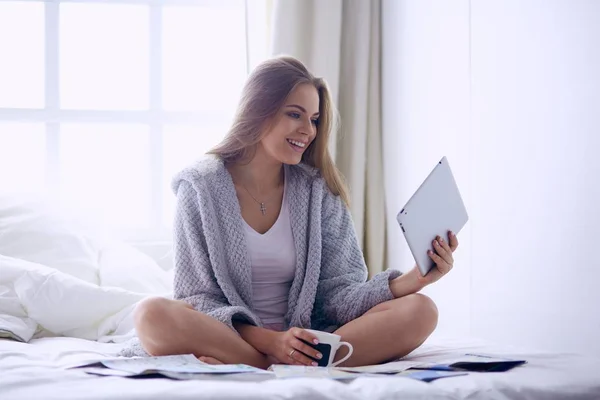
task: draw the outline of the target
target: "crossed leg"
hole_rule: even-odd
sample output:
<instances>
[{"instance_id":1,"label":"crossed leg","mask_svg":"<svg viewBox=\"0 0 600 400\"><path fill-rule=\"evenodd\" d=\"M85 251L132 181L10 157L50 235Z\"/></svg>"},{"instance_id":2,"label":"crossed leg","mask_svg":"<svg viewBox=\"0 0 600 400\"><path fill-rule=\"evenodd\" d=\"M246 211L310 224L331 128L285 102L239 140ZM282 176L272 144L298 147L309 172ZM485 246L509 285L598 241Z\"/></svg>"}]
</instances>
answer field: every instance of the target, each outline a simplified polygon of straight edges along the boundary
<instances>
[{"instance_id":1,"label":"crossed leg","mask_svg":"<svg viewBox=\"0 0 600 400\"><path fill-rule=\"evenodd\" d=\"M185 302L160 298L151 298L140 302L135 313L135 326L142 346L150 355L163 355L192 353L198 357L209 357L225 363L242 363L265 369L270 363L268 357L258 351L227 326L211 317L196 311ZM422 294L414 294L379 304L360 317L339 328L335 333L353 345L354 351L352 355L343 365L348 366L371 365L402 357L421 345L435 328L437 321L437 309L432 300ZM344 346L336 355L336 359L342 358L347 352Z\"/></svg>"},{"instance_id":2,"label":"crossed leg","mask_svg":"<svg viewBox=\"0 0 600 400\"><path fill-rule=\"evenodd\" d=\"M353 346L352 356L340 365L347 366L355 366L372 365L396 359L406 355L421 345L433 331L437 324L438 312L434 302L427 296L420 294L412 294L407 296L382 303L374 307L360 317L339 328L334 333L340 335L344 341L350 342ZM348 351L344 345L336 355L335 360L341 359Z\"/></svg>"},{"instance_id":3,"label":"crossed leg","mask_svg":"<svg viewBox=\"0 0 600 400\"><path fill-rule=\"evenodd\" d=\"M197 357L210 357L227 364L241 363L267 369L270 364L268 358L240 337L237 333L221 322L209 316L195 310L188 304L182 301L172 300L161 298L150 298L141 302L136 309L134 318L136 328L142 347L152 356L179 354L193 354Z\"/></svg>"}]
</instances>

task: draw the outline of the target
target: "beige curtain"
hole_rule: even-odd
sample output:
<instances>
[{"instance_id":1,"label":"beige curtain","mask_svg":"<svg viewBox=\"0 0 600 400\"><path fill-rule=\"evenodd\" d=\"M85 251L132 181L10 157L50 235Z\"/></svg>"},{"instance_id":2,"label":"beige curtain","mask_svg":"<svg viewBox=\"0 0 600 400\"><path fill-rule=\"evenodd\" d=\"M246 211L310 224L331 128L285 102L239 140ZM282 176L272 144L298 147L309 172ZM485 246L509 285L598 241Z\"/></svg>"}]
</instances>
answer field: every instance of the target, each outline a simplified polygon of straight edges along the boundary
<instances>
[{"instance_id":1,"label":"beige curtain","mask_svg":"<svg viewBox=\"0 0 600 400\"><path fill-rule=\"evenodd\" d=\"M382 161L380 60L381 26L380 22L381 0L275 0L271 17L272 55L289 54L302 60L313 73L326 79L331 89L341 116L341 128L338 136L331 139L330 148L338 166L347 180L351 193L351 209L356 229L371 275L386 269L385 260L386 234Z\"/></svg>"}]
</instances>

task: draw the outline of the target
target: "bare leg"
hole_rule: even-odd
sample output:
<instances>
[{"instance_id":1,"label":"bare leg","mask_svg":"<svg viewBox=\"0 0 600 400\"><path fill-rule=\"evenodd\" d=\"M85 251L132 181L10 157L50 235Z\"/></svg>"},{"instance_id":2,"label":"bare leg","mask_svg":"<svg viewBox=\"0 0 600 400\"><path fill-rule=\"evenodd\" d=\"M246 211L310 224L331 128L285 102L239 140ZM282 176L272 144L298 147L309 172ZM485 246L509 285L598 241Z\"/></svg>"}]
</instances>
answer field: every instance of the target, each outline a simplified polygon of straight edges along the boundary
<instances>
[{"instance_id":1,"label":"bare leg","mask_svg":"<svg viewBox=\"0 0 600 400\"><path fill-rule=\"evenodd\" d=\"M151 355L193 354L198 357L204 356L213 358L225 363L242 363L266 369L270 364L266 356L258 351L227 326L213 318L195 310L185 302L160 298L151 298L143 301L137 307L135 314L135 326L142 346Z\"/></svg>"},{"instance_id":2,"label":"bare leg","mask_svg":"<svg viewBox=\"0 0 600 400\"><path fill-rule=\"evenodd\" d=\"M353 366L372 365L399 358L409 353L422 344L435 328L437 324L437 308L430 298L421 294L412 294L407 296L382 303L372 308L362 316L346 324L334 332L353 345L353 355L341 365L345 366ZM336 360L340 359L348 353L344 345L336 355Z\"/></svg>"}]
</instances>

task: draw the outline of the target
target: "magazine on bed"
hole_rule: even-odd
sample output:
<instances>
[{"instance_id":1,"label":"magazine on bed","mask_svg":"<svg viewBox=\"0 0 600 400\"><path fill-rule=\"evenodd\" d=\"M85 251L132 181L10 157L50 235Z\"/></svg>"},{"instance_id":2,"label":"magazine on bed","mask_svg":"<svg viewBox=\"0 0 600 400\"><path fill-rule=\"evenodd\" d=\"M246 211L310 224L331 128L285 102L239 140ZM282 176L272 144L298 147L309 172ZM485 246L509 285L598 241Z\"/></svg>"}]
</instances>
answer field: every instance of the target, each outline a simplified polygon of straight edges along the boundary
<instances>
[{"instance_id":1,"label":"magazine on bed","mask_svg":"<svg viewBox=\"0 0 600 400\"><path fill-rule=\"evenodd\" d=\"M118 358L111 358L94 361L70 367L72 369L79 369L91 374L106 376L139 377L147 377L153 375L161 375L176 379L196 379L191 375L208 374L214 375L225 374L251 374L272 375L272 373L264 370L243 364L213 365L205 363L199 360L191 354L181 355L150 357Z\"/></svg>"},{"instance_id":2,"label":"magazine on bed","mask_svg":"<svg viewBox=\"0 0 600 400\"><path fill-rule=\"evenodd\" d=\"M466 354L460 357L442 360L413 367L413 369L447 371L490 372L504 372L521 365L526 364L525 360L503 358L495 356L479 354Z\"/></svg>"},{"instance_id":3,"label":"magazine on bed","mask_svg":"<svg viewBox=\"0 0 600 400\"><path fill-rule=\"evenodd\" d=\"M525 360L515 360L484 355L470 354L450 359L443 359L433 362L404 360L378 365L355 367L314 367L290 365L272 365L268 371L242 364L211 365L198 360L194 355L180 355L152 357L110 358L82 363L67 368L76 368L90 374L102 376L141 377L163 376L174 379L204 379L208 376L212 379L219 377L237 380L260 380L276 378L327 378L337 380L349 380L364 376L386 375L391 376L401 376L428 382L436 379L455 376L466 375L470 372L503 372L525 363Z\"/></svg>"}]
</instances>

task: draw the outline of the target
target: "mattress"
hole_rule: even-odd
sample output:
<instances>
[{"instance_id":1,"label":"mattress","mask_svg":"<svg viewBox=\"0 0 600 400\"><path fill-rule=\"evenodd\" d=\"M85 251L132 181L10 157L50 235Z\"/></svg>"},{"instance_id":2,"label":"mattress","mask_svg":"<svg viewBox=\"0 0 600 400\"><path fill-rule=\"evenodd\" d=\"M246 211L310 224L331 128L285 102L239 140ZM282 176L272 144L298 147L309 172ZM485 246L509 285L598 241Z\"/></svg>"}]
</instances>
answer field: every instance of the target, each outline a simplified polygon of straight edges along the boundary
<instances>
[{"instance_id":1,"label":"mattress","mask_svg":"<svg viewBox=\"0 0 600 400\"><path fill-rule=\"evenodd\" d=\"M220 380L179 381L164 379L131 379L115 377L96 377L77 370L64 370L65 366L116 355L123 344L106 343L65 337L34 339L29 344L0 339L0 400L21 399L217 399L388 399L392 398L411 399L585 399L600 400L600 358L585 355L549 353L496 345L477 339L460 339L432 338L406 358L411 360L436 361L469 353L478 353L526 359L528 364L503 373L470 373L469 375L442 379L427 383L403 377L361 377L349 382L312 378L279 379L262 382L247 382Z\"/></svg>"}]
</instances>

